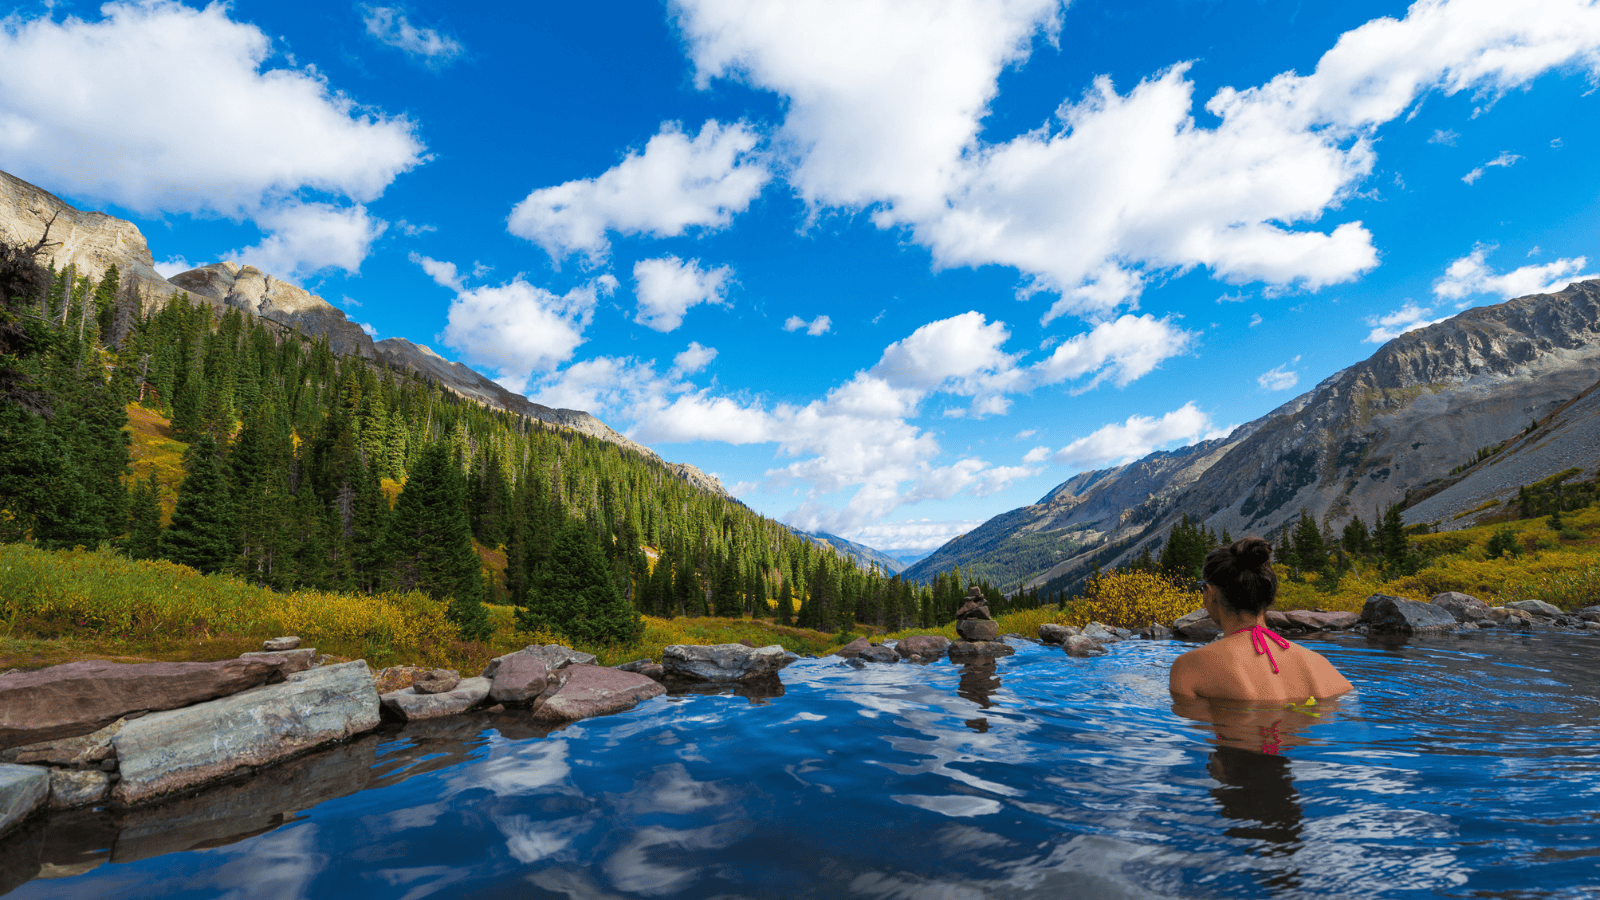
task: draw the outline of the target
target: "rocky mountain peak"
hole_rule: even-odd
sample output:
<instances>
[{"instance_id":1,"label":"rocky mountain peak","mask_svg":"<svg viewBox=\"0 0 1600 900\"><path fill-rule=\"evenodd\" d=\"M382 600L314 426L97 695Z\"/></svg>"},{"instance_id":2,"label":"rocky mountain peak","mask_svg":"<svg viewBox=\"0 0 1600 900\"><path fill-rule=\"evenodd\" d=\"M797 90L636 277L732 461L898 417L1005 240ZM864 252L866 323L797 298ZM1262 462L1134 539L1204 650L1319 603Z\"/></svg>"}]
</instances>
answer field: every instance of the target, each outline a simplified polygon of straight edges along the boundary
<instances>
[{"instance_id":1,"label":"rocky mountain peak","mask_svg":"<svg viewBox=\"0 0 1600 900\"><path fill-rule=\"evenodd\" d=\"M192 293L248 312L261 318L272 321L312 338L326 337L333 352L342 355L359 355L368 359L377 359L378 355L371 337L341 311L304 289L267 274L252 266L226 261L189 270L171 277L171 283Z\"/></svg>"}]
</instances>

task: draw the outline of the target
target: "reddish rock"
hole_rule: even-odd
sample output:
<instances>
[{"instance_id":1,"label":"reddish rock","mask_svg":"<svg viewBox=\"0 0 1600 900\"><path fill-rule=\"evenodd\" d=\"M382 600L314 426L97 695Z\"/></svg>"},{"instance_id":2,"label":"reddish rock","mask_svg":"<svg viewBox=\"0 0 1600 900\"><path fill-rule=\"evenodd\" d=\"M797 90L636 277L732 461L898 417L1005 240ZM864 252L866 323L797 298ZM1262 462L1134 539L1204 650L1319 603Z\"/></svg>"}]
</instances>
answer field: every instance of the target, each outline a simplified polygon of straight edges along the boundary
<instances>
[{"instance_id":1,"label":"reddish rock","mask_svg":"<svg viewBox=\"0 0 1600 900\"><path fill-rule=\"evenodd\" d=\"M859 657L863 651L865 651L872 646L868 638L864 636L854 640L835 651L835 655L845 658L852 658Z\"/></svg>"},{"instance_id":2,"label":"reddish rock","mask_svg":"<svg viewBox=\"0 0 1600 900\"><path fill-rule=\"evenodd\" d=\"M280 654L207 663L159 663L127 664L98 661L73 662L35 671L0 676L0 748L89 734L131 713L174 709L237 693L279 677L286 661Z\"/></svg>"},{"instance_id":3,"label":"reddish rock","mask_svg":"<svg viewBox=\"0 0 1600 900\"><path fill-rule=\"evenodd\" d=\"M1264 618L1266 626L1270 629L1280 631L1304 627L1280 610L1268 610L1265 614Z\"/></svg>"},{"instance_id":4,"label":"reddish rock","mask_svg":"<svg viewBox=\"0 0 1600 900\"><path fill-rule=\"evenodd\" d=\"M664 687L646 676L611 668L581 664L570 666L564 672L566 682L533 713L534 720L546 722L565 722L624 711L633 707L639 702L665 693Z\"/></svg>"},{"instance_id":5,"label":"reddish rock","mask_svg":"<svg viewBox=\"0 0 1600 900\"><path fill-rule=\"evenodd\" d=\"M275 652L259 651L240 654L242 658L282 657L286 663L280 668L284 675L305 671L314 667L318 653L316 648L301 648Z\"/></svg>"},{"instance_id":6,"label":"reddish rock","mask_svg":"<svg viewBox=\"0 0 1600 900\"><path fill-rule=\"evenodd\" d=\"M895 649L903 657L915 657L925 659L936 659L941 658L946 654L951 642L941 635L913 635L899 640Z\"/></svg>"},{"instance_id":7,"label":"reddish rock","mask_svg":"<svg viewBox=\"0 0 1600 900\"><path fill-rule=\"evenodd\" d=\"M387 694L406 689L412 686L414 678L419 674L430 671L427 667L403 666L384 668L374 675L375 688L380 695Z\"/></svg>"},{"instance_id":8,"label":"reddish rock","mask_svg":"<svg viewBox=\"0 0 1600 900\"><path fill-rule=\"evenodd\" d=\"M1350 612L1322 612L1307 610L1291 610L1284 614L1290 622L1305 629L1322 631L1333 630L1345 630L1353 627L1358 621L1357 614Z\"/></svg>"},{"instance_id":9,"label":"reddish rock","mask_svg":"<svg viewBox=\"0 0 1600 900\"><path fill-rule=\"evenodd\" d=\"M969 599L957 610L956 617L958 621L973 619L987 620L992 618L989 609L981 599Z\"/></svg>"},{"instance_id":10,"label":"reddish rock","mask_svg":"<svg viewBox=\"0 0 1600 900\"><path fill-rule=\"evenodd\" d=\"M529 654L511 654L496 669L490 692L491 699L497 703L532 703L549 689L549 670L544 661Z\"/></svg>"}]
</instances>

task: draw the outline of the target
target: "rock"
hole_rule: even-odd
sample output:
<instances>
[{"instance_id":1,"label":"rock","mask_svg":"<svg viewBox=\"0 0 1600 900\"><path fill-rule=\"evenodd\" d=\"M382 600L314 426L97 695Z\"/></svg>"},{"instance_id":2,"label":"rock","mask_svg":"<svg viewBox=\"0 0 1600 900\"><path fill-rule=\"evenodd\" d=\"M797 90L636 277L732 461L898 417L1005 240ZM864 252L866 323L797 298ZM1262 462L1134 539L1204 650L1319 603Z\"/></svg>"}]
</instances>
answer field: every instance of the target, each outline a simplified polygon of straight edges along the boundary
<instances>
[{"instance_id":1,"label":"rock","mask_svg":"<svg viewBox=\"0 0 1600 900\"><path fill-rule=\"evenodd\" d=\"M455 690L462 680L458 672L446 669L430 669L414 676L412 682L412 690L418 694L442 694Z\"/></svg>"},{"instance_id":2,"label":"rock","mask_svg":"<svg viewBox=\"0 0 1600 900\"><path fill-rule=\"evenodd\" d=\"M111 740L125 724L126 719L119 719L114 723L90 734L27 745L0 751L0 762L27 764L45 764L59 766L81 767L97 765L105 761L110 761L113 755Z\"/></svg>"},{"instance_id":3,"label":"rock","mask_svg":"<svg viewBox=\"0 0 1600 900\"><path fill-rule=\"evenodd\" d=\"M333 353L341 356L359 355L367 359L377 359L378 355L371 338L342 312L318 296L248 265L225 261L193 269L173 276L170 280L173 285L292 329L312 339L326 337Z\"/></svg>"},{"instance_id":4,"label":"rock","mask_svg":"<svg viewBox=\"0 0 1600 900\"><path fill-rule=\"evenodd\" d=\"M427 667L399 666L386 668L380 671L374 676L375 688L380 695L386 694L412 687L414 677L418 674L430 671Z\"/></svg>"},{"instance_id":5,"label":"rock","mask_svg":"<svg viewBox=\"0 0 1600 900\"><path fill-rule=\"evenodd\" d=\"M432 694L418 693L413 690L401 690L381 695L381 701L383 709L403 721L417 721L460 714L465 712L482 701L488 696L492 683L489 679L480 677L461 680L456 688L450 691Z\"/></svg>"},{"instance_id":6,"label":"rock","mask_svg":"<svg viewBox=\"0 0 1600 900\"><path fill-rule=\"evenodd\" d=\"M285 675L308 670L315 666L318 654L316 648L303 648L284 651L270 652L262 651L241 653L240 658L264 659L273 658L281 658L285 660L281 670Z\"/></svg>"},{"instance_id":7,"label":"rock","mask_svg":"<svg viewBox=\"0 0 1600 900\"><path fill-rule=\"evenodd\" d=\"M1525 600L1506 603L1504 607L1547 618L1556 618L1562 615L1562 611L1557 607L1544 601L1536 600Z\"/></svg>"},{"instance_id":8,"label":"rock","mask_svg":"<svg viewBox=\"0 0 1600 900\"><path fill-rule=\"evenodd\" d=\"M618 666L619 670L632 672L643 675L659 682L665 678L665 667L649 659L644 659Z\"/></svg>"},{"instance_id":9,"label":"rock","mask_svg":"<svg viewBox=\"0 0 1600 900\"><path fill-rule=\"evenodd\" d=\"M663 664L668 677L710 682L730 682L773 677L793 659L779 644L755 649L736 644L705 645L670 645L663 650Z\"/></svg>"},{"instance_id":10,"label":"rock","mask_svg":"<svg viewBox=\"0 0 1600 900\"><path fill-rule=\"evenodd\" d=\"M532 713L535 720L550 723L571 721L629 710L642 701L665 693L665 688L654 680L639 674L601 666L578 664L566 670L564 684Z\"/></svg>"},{"instance_id":11,"label":"rock","mask_svg":"<svg viewBox=\"0 0 1600 900\"><path fill-rule=\"evenodd\" d=\"M1101 623L1091 622L1082 629L1081 636L1085 637L1100 643L1112 643L1121 639L1119 635Z\"/></svg>"},{"instance_id":12,"label":"rock","mask_svg":"<svg viewBox=\"0 0 1600 900\"><path fill-rule=\"evenodd\" d=\"M1041 641L1048 644L1061 644L1072 633L1067 626L1055 623L1044 623L1039 628L1038 636Z\"/></svg>"},{"instance_id":13,"label":"rock","mask_svg":"<svg viewBox=\"0 0 1600 900\"><path fill-rule=\"evenodd\" d=\"M1512 611L1503 607L1491 607L1488 612L1490 621L1496 624L1503 624L1514 615Z\"/></svg>"},{"instance_id":14,"label":"rock","mask_svg":"<svg viewBox=\"0 0 1600 900\"><path fill-rule=\"evenodd\" d=\"M833 654L843 658L853 658L861 655L861 653L872 646L867 637L863 636L852 641L841 647Z\"/></svg>"},{"instance_id":15,"label":"rock","mask_svg":"<svg viewBox=\"0 0 1600 900\"><path fill-rule=\"evenodd\" d=\"M109 793L112 781L108 773L97 770L76 770L54 769L50 771L50 788L49 807L55 809L63 809L95 804L103 801Z\"/></svg>"},{"instance_id":16,"label":"rock","mask_svg":"<svg viewBox=\"0 0 1600 900\"><path fill-rule=\"evenodd\" d=\"M300 646L302 640L297 636L284 636L263 641L262 651L279 652L293 650Z\"/></svg>"},{"instance_id":17,"label":"rock","mask_svg":"<svg viewBox=\"0 0 1600 900\"><path fill-rule=\"evenodd\" d=\"M1457 623L1455 617L1446 609L1418 601L1378 594L1374 594L1367 599L1360 616L1360 621L1367 623L1373 632L1390 632L1404 634L1423 634L1455 630Z\"/></svg>"},{"instance_id":18,"label":"rock","mask_svg":"<svg viewBox=\"0 0 1600 900\"><path fill-rule=\"evenodd\" d=\"M1107 651L1102 644L1086 635L1074 635L1067 638L1063 643L1063 647L1070 656L1079 657L1086 657L1104 655Z\"/></svg>"},{"instance_id":19,"label":"rock","mask_svg":"<svg viewBox=\"0 0 1600 900\"><path fill-rule=\"evenodd\" d=\"M1184 638L1194 640L1211 640L1221 634L1222 630L1220 626L1215 623L1203 608L1189 613L1174 621L1172 628L1175 633Z\"/></svg>"},{"instance_id":20,"label":"rock","mask_svg":"<svg viewBox=\"0 0 1600 900\"><path fill-rule=\"evenodd\" d=\"M917 660L933 660L943 658L952 642L941 635L912 635L898 641L895 650L902 657Z\"/></svg>"},{"instance_id":21,"label":"rock","mask_svg":"<svg viewBox=\"0 0 1600 900\"><path fill-rule=\"evenodd\" d=\"M1274 610L1268 610L1264 616L1264 623L1269 629L1277 631L1298 630L1305 627L1295 622L1284 611Z\"/></svg>"},{"instance_id":22,"label":"rock","mask_svg":"<svg viewBox=\"0 0 1600 900\"><path fill-rule=\"evenodd\" d=\"M1170 639L1173 635L1172 629L1159 623L1154 623L1141 630L1140 635L1142 638L1150 640L1165 640Z\"/></svg>"},{"instance_id":23,"label":"rock","mask_svg":"<svg viewBox=\"0 0 1600 900\"><path fill-rule=\"evenodd\" d=\"M972 619L988 620L992 618L989 609L981 599L976 600L968 598L956 612L957 622Z\"/></svg>"},{"instance_id":24,"label":"rock","mask_svg":"<svg viewBox=\"0 0 1600 900\"><path fill-rule=\"evenodd\" d=\"M1579 619L1588 622L1595 622L1600 621L1600 605L1594 605L1578 610L1575 614Z\"/></svg>"},{"instance_id":25,"label":"rock","mask_svg":"<svg viewBox=\"0 0 1600 900\"><path fill-rule=\"evenodd\" d=\"M489 695L492 700L498 703L533 703L550 689L550 671L544 662L530 654L510 654L503 659L492 680Z\"/></svg>"},{"instance_id":26,"label":"rock","mask_svg":"<svg viewBox=\"0 0 1600 900\"><path fill-rule=\"evenodd\" d=\"M576 651L561 645L554 644L543 646L534 644L515 653L530 655L544 663L550 671L558 671L573 664L593 665L597 663L597 659L594 655ZM482 672L481 677L492 679L499 665L509 656L513 654L492 659Z\"/></svg>"},{"instance_id":27,"label":"rock","mask_svg":"<svg viewBox=\"0 0 1600 900\"><path fill-rule=\"evenodd\" d=\"M1010 655L1015 654L1015 649L1006 643L998 641L957 641L950 644L948 652L952 660L977 657L990 657Z\"/></svg>"},{"instance_id":28,"label":"rock","mask_svg":"<svg viewBox=\"0 0 1600 900\"><path fill-rule=\"evenodd\" d=\"M34 671L0 676L0 748L89 734L131 713L153 710L169 710L232 694L260 685L278 675L285 661L282 656L263 656L208 663L158 663L128 664L99 661L74 662Z\"/></svg>"},{"instance_id":29,"label":"rock","mask_svg":"<svg viewBox=\"0 0 1600 900\"><path fill-rule=\"evenodd\" d=\"M961 637L972 642L990 642L995 641L999 638L998 624L989 618L968 618L957 620L957 630Z\"/></svg>"},{"instance_id":30,"label":"rock","mask_svg":"<svg viewBox=\"0 0 1600 900\"><path fill-rule=\"evenodd\" d=\"M895 650L879 645L870 645L867 649L859 653L858 658L867 662L880 663L898 663L899 655Z\"/></svg>"},{"instance_id":31,"label":"rock","mask_svg":"<svg viewBox=\"0 0 1600 900\"><path fill-rule=\"evenodd\" d=\"M1345 611L1323 612L1308 610L1289 610L1284 615L1288 621L1301 628L1314 631L1346 630L1357 624L1358 616L1354 613Z\"/></svg>"},{"instance_id":32,"label":"rock","mask_svg":"<svg viewBox=\"0 0 1600 900\"><path fill-rule=\"evenodd\" d=\"M1476 622L1490 617L1488 605L1476 597L1460 592L1450 591L1435 594L1428 602L1435 606L1449 611L1457 622Z\"/></svg>"},{"instance_id":33,"label":"rock","mask_svg":"<svg viewBox=\"0 0 1600 900\"><path fill-rule=\"evenodd\" d=\"M0 835L8 830L15 824L28 816L47 801L51 782L49 771L41 767L10 764L0 764Z\"/></svg>"},{"instance_id":34,"label":"rock","mask_svg":"<svg viewBox=\"0 0 1600 900\"><path fill-rule=\"evenodd\" d=\"M378 727L379 700L365 662L359 660L291 674L284 683L263 686L194 707L153 713L126 723L112 741L119 759L121 779L111 793L116 802L132 804L269 763L333 741L345 739Z\"/></svg>"}]
</instances>

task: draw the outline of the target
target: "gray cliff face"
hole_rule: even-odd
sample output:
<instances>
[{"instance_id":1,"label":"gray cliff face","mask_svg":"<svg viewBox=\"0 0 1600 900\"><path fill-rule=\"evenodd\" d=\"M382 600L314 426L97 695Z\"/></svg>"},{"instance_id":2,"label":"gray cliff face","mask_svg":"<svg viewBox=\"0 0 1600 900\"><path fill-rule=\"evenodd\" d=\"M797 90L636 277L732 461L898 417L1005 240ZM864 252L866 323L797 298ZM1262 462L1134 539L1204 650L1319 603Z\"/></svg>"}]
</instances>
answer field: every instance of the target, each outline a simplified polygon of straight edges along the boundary
<instances>
[{"instance_id":1,"label":"gray cliff face","mask_svg":"<svg viewBox=\"0 0 1600 900\"><path fill-rule=\"evenodd\" d=\"M367 359L378 359L373 341L358 325L348 320L344 313L322 299L301 288L270 276L251 266L242 266L233 262L221 262L190 270L172 277L172 283L192 293L245 311L264 319L275 322L313 339L326 337L333 352L340 355L359 355Z\"/></svg>"},{"instance_id":2,"label":"gray cliff face","mask_svg":"<svg viewBox=\"0 0 1600 900\"><path fill-rule=\"evenodd\" d=\"M99 281L114 264L124 284L133 283L140 291L146 310L157 308L166 302L176 288L155 270L151 253L143 235L133 223L101 213L78 210L47 191L0 170L0 236L15 242L33 243L48 231L47 259L59 271L75 265L78 273Z\"/></svg>"},{"instance_id":3,"label":"gray cliff face","mask_svg":"<svg viewBox=\"0 0 1600 900\"><path fill-rule=\"evenodd\" d=\"M556 409L534 403L500 385L462 364L445 360L429 348L401 338L389 338L374 344L379 360L399 369L418 372L459 396L622 446L650 459L662 461L656 453L617 432L587 412L567 409ZM688 464L662 462L669 470L700 489L727 496L719 480Z\"/></svg>"},{"instance_id":4,"label":"gray cliff face","mask_svg":"<svg viewBox=\"0 0 1600 900\"><path fill-rule=\"evenodd\" d=\"M1400 336L1363 362L1331 376L1305 394L1221 439L1155 455L1112 469L1082 473L1051 491L1035 505L1006 513L950 544L906 574L922 578L981 553L1013 534L1059 535L1060 561L1022 581L1030 587L1126 560L1160 539L1185 514L1219 533L1271 535L1305 511L1337 529L1357 514L1368 523L1389 504L1413 495L1424 498L1405 511L1407 520L1464 528L1485 504L1515 497L1517 487L1574 466L1592 472L1600 455L1600 280L1575 284L1556 294L1531 296L1468 311L1441 323ZM1510 439L1506 449L1454 477L1450 469L1471 461L1478 449ZM1540 430L1519 437L1533 419L1542 422ZM1114 556L1107 548L1127 542Z\"/></svg>"}]
</instances>

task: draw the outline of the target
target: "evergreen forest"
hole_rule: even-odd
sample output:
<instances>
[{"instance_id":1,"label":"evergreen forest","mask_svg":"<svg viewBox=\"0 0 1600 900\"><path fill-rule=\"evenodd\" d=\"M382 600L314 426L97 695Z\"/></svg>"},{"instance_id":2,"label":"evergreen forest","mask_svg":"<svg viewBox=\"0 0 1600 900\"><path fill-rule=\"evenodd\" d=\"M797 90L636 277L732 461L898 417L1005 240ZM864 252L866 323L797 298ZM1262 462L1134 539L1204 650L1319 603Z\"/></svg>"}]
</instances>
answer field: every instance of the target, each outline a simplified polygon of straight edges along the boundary
<instances>
[{"instance_id":1,"label":"evergreen forest","mask_svg":"<svg viewBox=\"0 0 1600 900\"><path fill-rule=\"evenodd\" d=\"M0 245L0 537L49 549L107 546L135 559L166 559L206 573L230 573L278 592L309 588L360 593L418 590L448 603L449 616L468 640L488 636L486 603L514 605L519 629L552 631L592 644L627 644L641 631L639 615L758 617L834 633L862 625L891 630L948 623L966 590L958 569L923 587L867 569L727 496L697 488L658 461L626 448L461 398L418 375L355 356L336 356L327 345L238 309L192 302L181 292L153 305L122 284L114 267L100 281L40 265L49 235L32 245ZM147 413L169 423L182 464L134 475L129 420ZM995 614L1039 604L1037 594L1009 598L980 581Z\"/></svg>"}]
</instances>

